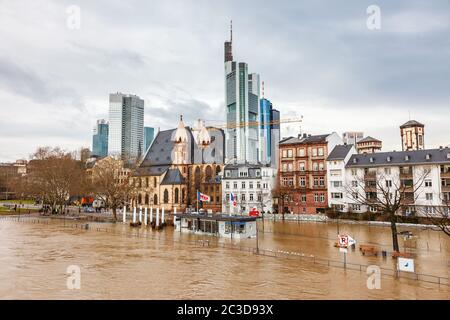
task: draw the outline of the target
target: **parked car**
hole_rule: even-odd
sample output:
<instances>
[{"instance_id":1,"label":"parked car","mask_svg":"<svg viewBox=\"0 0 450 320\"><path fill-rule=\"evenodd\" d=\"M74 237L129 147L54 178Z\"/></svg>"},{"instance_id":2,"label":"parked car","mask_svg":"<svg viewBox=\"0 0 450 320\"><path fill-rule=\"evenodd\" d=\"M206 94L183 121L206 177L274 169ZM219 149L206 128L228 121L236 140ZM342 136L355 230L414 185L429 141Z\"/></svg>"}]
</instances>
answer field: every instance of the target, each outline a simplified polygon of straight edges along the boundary
<instances>
[{"instance_id":1,"label":"parked car","mask_svg":"<svg viewBox=\"0 0 450 320\"><path fill-rule=\"evenodd\" d=\"M95 211L96 210L92 207L86 207L84 211L84 212L89 213L94 213Z\"/></svg>"}]
</instances>

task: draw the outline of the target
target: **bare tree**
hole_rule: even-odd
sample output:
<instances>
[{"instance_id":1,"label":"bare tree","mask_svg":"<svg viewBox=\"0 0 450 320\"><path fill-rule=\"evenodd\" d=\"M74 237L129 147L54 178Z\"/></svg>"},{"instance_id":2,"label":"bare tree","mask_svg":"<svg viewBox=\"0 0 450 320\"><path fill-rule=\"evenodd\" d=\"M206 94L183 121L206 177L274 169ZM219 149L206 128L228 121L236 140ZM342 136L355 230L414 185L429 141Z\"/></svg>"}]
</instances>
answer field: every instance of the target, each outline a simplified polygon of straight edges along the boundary
<instances>
[{"instance_id":1,"label":"bare tree","mask_svg":"<svg viewBox=\"0 0 450 320\"><path fill-rule=\"evenodd\" d=\"M286 202L289 202L292 197L292 192L293 189L282 185L280 181L280 177L275 180L275 185L273 189L272 190L272 197L278 200L278 213L282 213L282 219L284 220L285 213L284 206Z\"/></svg>"},{"instance_id":2,"label":"bare tree","mask_svg":"<svg viewBox=\"0 0 450 320\"><path fill-rule=\"evenodd\" d=\"M442 205L438 206L432 206L432 211L425 211L424 215L428 218L433 225L433 228L441 231L448 236L450 236L450 199L446 196L442 198Z\"/></svg>"},{"instance_id":3,"label":"bare tree","mask_svg":"<svg viewBox=\"0 0 450 320\"><path fill-rule=\"evenodd\" d=\"M28 172L26 176L16 179L13 183L13 187L17 194L39 199L45 204L49 205L54 212L59 207L59 212L63 212L63 208L71 196L81 195L86 187L85 172L82 162L73 159L72 154L64 151L57 147L53 148L49 147L40 147L31 157L28 167Z\"/></svg>"},{"instance_id":4,"label":"bare tree","mask_svg":"<svg viewBox=\"0 0 450 320\"><path fill-rule=\"evenodd\" d=\"M378 169L370 169L366 168L363 175L358 174L352 176L352 181L344 187L351 204L356 204L380 211L388 216L390 224L392 236L393 250L399 252L398 235L396 223L397 223L397 214L401 209L414 204L420 194L418 191L423 184L425 179L428 175L430 171L424 170L413 178L412 167L410 167L408 173L402 172L395 174L385 174L382 168Z\"/></svg>"},{"instance_id":5,"label":"bare tree","mask_svg":"<svg viewBox=\"0 0 450 320\"><path fill-rule=\"evenodd\" d=\"M134 196L136 189L134 182L130 177L131 173L131 167L126 168L127 164L123 160L112 157L107 157L97 162L92 170L92 178L93 192L96 197L104 201L106 207L112 209L113 217L114 221L117 221L117 209L122 206L125 206L127 202Z\"/></svg>"}]
</instances>

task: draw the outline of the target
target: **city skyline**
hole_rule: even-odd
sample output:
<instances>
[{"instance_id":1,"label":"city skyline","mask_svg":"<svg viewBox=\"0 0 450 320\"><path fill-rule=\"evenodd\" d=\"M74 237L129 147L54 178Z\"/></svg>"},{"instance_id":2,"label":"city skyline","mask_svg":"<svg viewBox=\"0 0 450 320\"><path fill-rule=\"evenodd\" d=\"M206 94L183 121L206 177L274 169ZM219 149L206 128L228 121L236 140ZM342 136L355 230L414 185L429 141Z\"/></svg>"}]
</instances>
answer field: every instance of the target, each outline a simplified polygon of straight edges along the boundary
<instances>
[{"instance_id":1,"label":"city skyline","mask_svg":"<svg viewBox=\"0 0 450 320\"><path fill-rule=\"evenodd\" d=\"M286 3L258 7L250 2L238 7L234 3L218 4L220 10L205 1L195 5L183 2L176 6L160 3L138 5L78 2L81 13L81 28L73 30L66 26L68 2L54 3L43 6L37 1L27 5L11 2L2 4L0 32L5 40L1 45L0 66L0 99L6 107L0 108L0 161L12 161L29 156L40 145L60 146L68 151L91 145L91 129L97 119L108 118L108 93L118 91L136 94L145 100L145 118L153 120L143 125L166 130L182 113L189 125L199 118L207 120L220 118L224 123L223 40L228 36L229 20L233 19L233 46L237 61L247 61L252 70L257 70L266 85L266 96L273 102L284 118L303 115L302 132L317 134L332 132L360 131L383 141L383 151L401 150L399 126L412 118L426 125L426 148L434 148L450 144L445 108L448 108L449 94L445 88L448 73L449 27L449 3L444 1L431 4L421 1L393 4L383 1L379 2L382 20L380 30L368 30L366 26L368 1L347 6ZM298 134L299 125L283 125L281 137ZM123 12L128 12L133 19L114 19ZM114 32L114 42L99 35ZM126 47L116 46L125 37L130 38ZM248 16L250 10L256 10L255 19ZM149 19L153 11L157 19Z\"/></svg>"}]
</instances>

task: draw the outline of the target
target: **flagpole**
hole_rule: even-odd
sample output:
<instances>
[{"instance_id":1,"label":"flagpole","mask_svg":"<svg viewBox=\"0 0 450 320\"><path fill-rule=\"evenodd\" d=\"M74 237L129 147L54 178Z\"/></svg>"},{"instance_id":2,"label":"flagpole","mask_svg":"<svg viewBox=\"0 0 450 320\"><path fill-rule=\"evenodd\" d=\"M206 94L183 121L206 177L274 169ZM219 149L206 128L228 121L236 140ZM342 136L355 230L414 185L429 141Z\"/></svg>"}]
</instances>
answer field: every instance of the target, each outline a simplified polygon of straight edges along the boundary
<instances>
[{"instance_id":1,"label":"flagpole","mask_svg":"<svg viewBox=\"0 0 450 320\"><path fill-rule=\"evenodd\" d=\"M197 189L197 213L199 213L199 192Z\"/></svg>"}]
</instances>

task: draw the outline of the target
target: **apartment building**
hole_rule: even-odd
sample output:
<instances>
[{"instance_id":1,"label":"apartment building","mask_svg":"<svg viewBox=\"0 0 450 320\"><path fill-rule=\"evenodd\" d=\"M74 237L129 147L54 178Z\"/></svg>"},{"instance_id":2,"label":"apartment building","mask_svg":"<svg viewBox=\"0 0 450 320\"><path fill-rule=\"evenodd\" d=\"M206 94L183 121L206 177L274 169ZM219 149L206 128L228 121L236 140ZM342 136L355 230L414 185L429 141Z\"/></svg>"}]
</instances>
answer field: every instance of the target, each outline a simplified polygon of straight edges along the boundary
<instances>
[{"instance_id":1,"label":"apartment building","mask_svg":"<svg viewBox=\"0 0 450 320\"><path fill-rule=\"evenodd\" d=\"M277 171L268 164L230 164L225 166L224 170L224 174L222 178L222 199L224 199L222 207L222 212L229 214L247 214L253 208L257 208L258 211L267 213L273 211L272 191L275 185ZM231 193L236 199L236 206L233 206L231 199Z\"/></svg>"},{"instance_id":2,"label":"apartment building","mask_svg":"<svg viewBox=\"0 0 450 320\"><path fill-rule=\"evenodd\" d=\"M338 134L334 132L330 134L318 135L305 135L283 139L279 144L279 171L278 175L280 192L279 203L279 212L301 214L308 214L323 213L328 206L327 183L327 158L336 145L342 144L342 140Z\"/></svg>"},{"instance_id":3,"label":"apartment building","mask_svg":"<svg viewBox=\"0 0 450 320\"><path fill-rule=\"evenodd\" d=\"M450 198L450 148L445 148L396 152L387 152L371 154L351 154L355 151L338 146L332 152L327 160L328 171L329 205L337 210L345 212L382 212L378 200L384 202L388 199L395 199L401 191L402 205L397 214L408 215L414 214L421 216L432 214L439 214L448 210L448 205ZM339 154L339 157L334 157L333 154ZM360 201L363 196L365 201Z\"/></svg>"}]
</instances>

